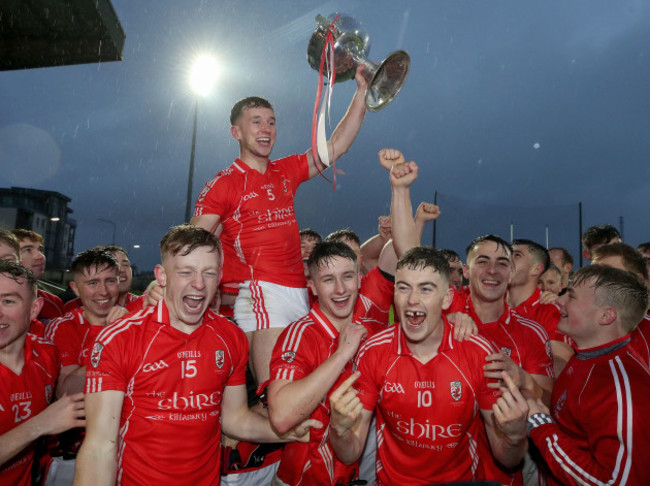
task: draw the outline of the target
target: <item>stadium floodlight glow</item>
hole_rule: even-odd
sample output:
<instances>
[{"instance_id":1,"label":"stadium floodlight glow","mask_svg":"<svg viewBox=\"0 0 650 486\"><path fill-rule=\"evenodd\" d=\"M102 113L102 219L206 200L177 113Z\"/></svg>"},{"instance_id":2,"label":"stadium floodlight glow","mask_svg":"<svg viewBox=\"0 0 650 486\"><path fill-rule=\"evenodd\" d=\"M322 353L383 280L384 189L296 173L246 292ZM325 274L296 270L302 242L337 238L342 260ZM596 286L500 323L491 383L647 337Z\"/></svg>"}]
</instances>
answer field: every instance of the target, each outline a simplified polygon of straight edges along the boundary
<instances>
[{"instance_id":1,"label":"stadium floodlight glow","mask_svg":"<svg viewBox=\"0 0 650 486\"><path fill-rule=\"evenodd\" d=\"M214 86L219 74L220 70L218 62L213 56L206 54L197 57L191 68L189 78L190 86L193 92L200 96L207 96L211 91Z\"/></svg>"}]
</instances>

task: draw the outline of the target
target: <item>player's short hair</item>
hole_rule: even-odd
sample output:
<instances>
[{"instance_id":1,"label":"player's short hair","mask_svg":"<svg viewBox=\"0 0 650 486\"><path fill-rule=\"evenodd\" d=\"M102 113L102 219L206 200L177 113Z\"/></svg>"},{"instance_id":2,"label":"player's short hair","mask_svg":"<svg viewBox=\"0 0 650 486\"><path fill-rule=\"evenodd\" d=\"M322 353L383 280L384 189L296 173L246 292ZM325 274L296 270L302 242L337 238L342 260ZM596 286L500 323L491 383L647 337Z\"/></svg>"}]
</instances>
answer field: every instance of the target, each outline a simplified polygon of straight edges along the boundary
<instances>
[{"instance_id":1,"label":"player's short hair","mask_svg":"<svg viewBox=\"0 0 650 486\"><path fill-rule=\"evenodd\" d=\"M606 224L589 227L584 233L581 240L584 248L590 250L595 245L605 244L616 238L622 238L619 232L613 225Z\"/></svg>"},{"instance_id":2,"label":"player's short hair","mask_svg":"<svg viewBox=\"0 0 650 486\"><path fill-rule=\"evenodd\" d=\"M230 119L231 125L235 125L237 121L243 112L244 109L255 108L261 107L262 108L268 108L273 110L271 103L267 100L263 98L256 96L252 96L241 99L234 104L231 110Z\"/></svg>"},{"instance_id":3,"label":"player's short hair","mask_svg":"<svg viewBox=\"0 0 650 486\"><path fill-rule=\"evenodd\" d=\"M326 237L326 241L341 241L345 240L353 242L360 246L361 242L359 236L353 231L349 227L344 229L340 229L331 233Z\"/></svg>"},{"instance_id":4,"label":"player's short hair","mask_svg":"<svg viewBox=\"0 0 650 486\"><path fill-rule=\"evenodd\" d=\"M560 269L555 265L552 263L550 263L547 269L542 273L555 272L556 272L559 278L560 277L561 278L562 277L562 273Z\"/></svg>"},{"instance_id":5,"label":"player's short hair","mask_svg":"<svg viewBox=\"0 0 650 486\"><path fill-rule=\"evenodd\" d=\"M638 245L636 249L641 252L650 252L650 242L643 242Z\"/></svg>"},{"instance_id":6,"label":"player's short hair","mask_svg":"<svg viewBox=\"0 0 650 486\"><path fill-rule=\"evenodd\" d=\"M489 241L496 243L498 247L502 247L505 251L509 259L512 259L512 252L513 254L512 246L508 242L497 235L491 234L487 234L478 237L473 240L466 249L466 258L469 256L470 252L474 250L476 246L484 242Z\"/></svg>"},{"instance_id":7,"label":"player's short hair","mask_svg":"<svg viewBox=\"0 0 650 486\"><path fill-rule=\"evenodd\" d=\"M20 285L26 281L28 286L32 289L34 298L37 296L37 280L32 271L18 263L5 260L0 260L0 274L13 280Z\"/></svg>"},{"instance_id":8,"label":"player's short hair","mask_svg":"<svg viewBox=\"0 0 650 486\"><path fill-rule=\"evenodd\" d=\"M104 267L113 268L119 271L119 263L115 257L110 253L104 250L97 248L94 248L78 253L73 259L70 266L70 270L73 276L84 273L89 268L103 269Z\"/></svg>"},{"instance_id":9,"label":"player's short hair","mask_svg":"<svg viewBox=\"0 0 650 486\"><path fill-rule=\"evenodd\" d=\"M396 267L396 271L405 268L416 270L423 270L427 268L432 268L434 272L438 272L445 282L449 283L450 269L449 262L442 252L431 247L425 246L418 246L410 249L404 253L397 263Z\"/></svg>"},{"instance_id":10,"label":"player's short hair","mask_svg":"<svg viewBox=\"0 0 650 486\"><path fill-rule=\"evenodd\" d=\"M34 231L20 228L16 228L11 230L11 231L19 240L28 239L33 242L43 244L44 242L43 236Z\"/></svg>"},{"instance_id":11,"label":"player's short hair","mask_svg":"<svg viewBox=\"0 0 650 486\"><path fill-rule=\"evenodd\" d=\"M174 256L180 253L182 256L186 256L199 247L207 246L211 251L215 251L220 257L222 254L222 249L220 240L210 232L198 226L187 224L183 224L171 228L160 241L161 260L168 254Z\"/></svg>"},{"instance_id":12,"label":"player's short hair","mask_svg":"<svg viewBox=\"0 0 650 486\"><path fill-rule=\"evenodd\" d=\"M329 264L333 258L338 257L348 259L357 264L357 257L353 250L346 244L340 241L328 241L326 240L319 243L315 246L309 257L307 262L310 273L312 276L316 275L318 268L324 264Z\"/></svg>"},{"instance_id":13,"label":"player's short hair","mask_svg":"<svg viewBox=\"0 0 650 486\"><path fill-rule=\"evenodd\" d=\"M562 258L562 265L567 265L565 264L570 263L572 266L574 262L572 255L565 248L559 247L553 247L548 250L549 252L552 251L556 250L561 252Z\"/></svg>"},{"instance_id":14,"label":"player's short hair","mask_svg":"<svg viewBox=\"0 0 650 486\"><path fill-rule=\"evenodd\" d=\"M641 253L632 247L622 242L617 242L600 247L594 251L592 258L596 260L608 257L617 256L621 257L625 270L626 270L641 276L646 280L648 280L648 270L645 258Z\"/></svg>"},{"instance_id":15,"label":"player's short hair","mask_svg":"<svg viewBox=\"0 0 650 486\"><path fill-rule=\"evenodd\" d=\"M512 243L513 248L518 245L525 246L533 258L534 263L541 263L543 266L543 272L547 270L550 264L550 258L548 250L538 243L532 240L526 239L515 239Z\"/></svg>"},{"instance_id":16,"label":"player's short hair","mask_svg":"<svg viewBox=\"0 0 650 486\"><path fill-rule=\"evenodd\" d=\"M610 306L616 309L624 330L628 332L632 331L645 315L648 309L648 290L641 278L631 272L601 265L591 264L578 270L574 273L571 282L574 287L585 284L594 287L595 304Z\"/></svg>"},{"instance_id":17,"label":"player's short hair","mask_svg":"<svg viewBox=\"0 0 650 486\"><path fill-rule=\"evenodd\" d=\"M112 244L110 245L102 245L95 248L100 249L108 252L111 253L120 253L124 254L128 259L129 257L128 252L123 248L119 246Z\"/></svg>"},{"instance_id":18,"label":"player's short hair","mask_svg":"<svg viewBox=\"0 0 650 486\"><path fill-rule=\"evenodd\" d=\"M0 242L5 244L14 250L19 260L20 258L20 244L19 240L11 230L0 229Z\"/></svg>"},{"instance_id":19,"label":"player's short hair","mask_svg":"<svg viewBox=\"0 0 650 486\"><path fill-rule=\"evenodd\" d=\"M450 263L458 262L462 263L462 261L458 253L451 249L438 249L439 252L445 257L449 264Z\"/></svg>"},{"instance_id":20,"label":"player's short hair","mask_svg":"<svg viewBox=\"0 0 650 486\"><path fill-rule=\"evenodd\" d=\"M317 241L317 242L321 242L322 240L322 236L316 231L310 228L304 228L299 231L299 234L301 238L313 239Z\"/></svg>"}]
</instances>

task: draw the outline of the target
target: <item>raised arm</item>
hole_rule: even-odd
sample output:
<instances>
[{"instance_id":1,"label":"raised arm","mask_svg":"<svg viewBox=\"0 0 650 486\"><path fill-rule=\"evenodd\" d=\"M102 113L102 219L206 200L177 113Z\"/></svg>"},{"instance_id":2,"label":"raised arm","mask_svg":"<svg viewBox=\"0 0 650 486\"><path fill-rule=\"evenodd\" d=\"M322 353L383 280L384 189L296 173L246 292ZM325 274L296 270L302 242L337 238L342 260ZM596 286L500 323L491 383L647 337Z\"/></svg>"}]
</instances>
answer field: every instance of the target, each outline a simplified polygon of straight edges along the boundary
<instances>
[{"instance_id":1,"label":"raised arm","mask_svg":"<svg viewBox=\"0 0 650 486\"><path fill-rule=\"evenodd\" d=\"M86 394L86 435L83 442L76 460L74 486L113 486L116 480L118 435L121 412L125 393L118 391L104 391L102 392Z\"/></svg>"},{"instance_id":2,"label":"raised arm","mask_svg":"<svg viewBox=\"0 0 650 486\"><path fill-rule=\"evenodd\" d=\"M295 381L280 379L272 379L269 388L269 415L273 425L279 433L284 433L300 422L307 419L325 397L342 373L346 365L354 356L363 337L367 334L367 330L362 325L353 323L344 325L339 336L339 344L337 350L308 375Z\"/></svg>"},{"instance_id":3,"label":"raised arm","mask_svg":"<svg viewBox=\"0 0 650 486\"><path fill-rule=\"evenodd\" d=\"M84 395L80 393L75 395L65 396L51 404L38 414L23 422L12 429L0 435L0 467L35 440L42 436L58 434L72 428L84 426Z\"/></svg>"},{"instance_id":4,"label":"raised arm","mask_svg":"<svg viewBox=\"0 0 650 486\"><path fill-rule=\"evenodd\" d=\"M391 238L391 225L390 216L380 216L378 219L378 233L369 239L361 245L361 252L363 257L362 262L362 269L364 274L368 272L378 265L379 259L383 249L386 244Z\"/></svg>"},{"instance_id":5,"label":"raised arm","mask_svg":"<svg viewBox=\"0 0 650 486\"><path fill-rule=\"evenodd\" d=\"M328 153L330 160L337 159L348 151L359 131L366 113L365 98L366 90L368 85L366 80L362 74L363 66L358 66L355 78L357 85L357 89L346 113L337 126L327 143ZM314 177L320 172L314 163L311 149L306 152L309 162L309 178ZM321 171L327 167L318 160Z\"/></svg>"}]
</instances>

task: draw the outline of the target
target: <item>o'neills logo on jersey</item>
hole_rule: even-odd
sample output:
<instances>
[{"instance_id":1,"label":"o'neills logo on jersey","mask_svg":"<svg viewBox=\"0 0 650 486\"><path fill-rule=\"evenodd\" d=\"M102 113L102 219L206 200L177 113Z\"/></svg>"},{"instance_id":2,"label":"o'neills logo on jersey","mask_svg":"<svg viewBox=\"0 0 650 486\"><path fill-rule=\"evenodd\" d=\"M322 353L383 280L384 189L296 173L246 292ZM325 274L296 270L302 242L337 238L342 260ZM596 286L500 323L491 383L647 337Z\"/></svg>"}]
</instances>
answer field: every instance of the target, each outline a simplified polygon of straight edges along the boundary
<instances>
[{"instance_id":1,"label":"o'neills logo on jersey","mask_svg":"<svg viewBox=\"0 0 650 486\"><path fill-rule=\"evenodd\" d=\"M281 356L281 359L286 362L289 363L293 362L295 358L295 352L291 351L286 351L288 352L284 352Z\"/></svg>"},{"instance_id":2,"label":"o'neills logo on jersey","mask_svg":"<svg viewBox=\"0 0 650 486\"><path fill-rule=\"evenodd\" d=\"M405 393L404 387L400 383L396 383L386 382L383 388L385 392L402 394L406 394Z\"/></svg>"},{"instance_id":3,"label":"o'neills logo on jersey","mask_svg":"<svg viewBox=\"0 0 650 486\"><path fill-rule=\"evenodd\" d=\"M187 396L181 396L176 392L170 397L159 400L158 404L158 408L162 410L201 410L205 408L211 408L220 404L221 396L221 392L216 391L210 394L195 394L192 392Z\"/></svg>"},{"instance_id":4,"label":"o'neills logo on jersey","mask_svg":"<svg viewBox=\"0 0 650 486\"><path fill-rule=\"evenodd\" d=\"M502 347L500 351L508 357L511 357L511 349L506 347Z\"/></svg>"},{"instance_id":5,"label":"o'neills logo on jersey","mask_svg":"<svg viewBox=\"0 0 650 486\"><path fill-rule=\"evenodd\" d=\"M456 401L459 401L462 396L462 386L460 381L453 381L451 382L450 383L450 390L452 398Z\"/></svg>"},{"instance_id":6,"label":"o'neills logo on jersey","mask_svg":"<svg viewBox=\"0 0 650 486\"><path fill-rule=\"evenodd\" d=\"M445 426L437 424L432 424L427 420L423 423L416 422L412 417L409 422L401 420L396 422L396 427L399 432L417 439L426 438L434 441L439 438L442 439L457 438L461 436L463 432L462 424L452 424Z\"/></svg>"},{"instance_id":7,"label":"o'neills logo on jersey","mask_svg":"<svg viewBox=\"0 0 650 486\"><path fill-rule=\"evenodd\" d=\"M97 342L96 342L93 347L91 354L90 361L93 368L97 368L99 364L101 355L103 349L103 345L101 343Z\"/></svg>"},{"instance_id":8,"label":"o'neills logo on jersey","mask_svg":"<svg viewBox=\"0 0 650 486\"><path fill-rule=\"evenodd\" d=\"M143 372L148 373L148 372L157 371L165 368L169 368L169 366L164 360L160 360L160 361L153 363L148 363L143 366Z\"/></svg>"},{"instance_id":9,"label":"o'neills logo on jersey","mask_svg":"<svg viewBox=\"0 0 650 486\"><path fill-rule=\"evenodd\" d=\"M218 369L222 369L225 363L225 354L223 350L219 350L215 351L215 363Z\"/></svg>"}]
</instances>

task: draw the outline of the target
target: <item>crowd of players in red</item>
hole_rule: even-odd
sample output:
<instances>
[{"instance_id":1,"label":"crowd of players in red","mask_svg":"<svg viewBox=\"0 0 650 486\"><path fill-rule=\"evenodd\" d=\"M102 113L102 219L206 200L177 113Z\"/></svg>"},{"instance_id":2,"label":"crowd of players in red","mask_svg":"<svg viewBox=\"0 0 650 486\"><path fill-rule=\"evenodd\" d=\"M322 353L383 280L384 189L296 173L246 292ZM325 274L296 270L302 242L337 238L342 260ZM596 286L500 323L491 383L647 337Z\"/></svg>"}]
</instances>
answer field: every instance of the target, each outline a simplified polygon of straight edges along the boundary
<instances>
[{"instance_id":1,"label":"crowd of players in red","mask_svg":"<svg viewBox=\"0 0 650 486\"><path fill-rule=\"evenodd\" d=\"M482 481L488 484L650 484L650 470L643 464L650 430L650 344L647 292L650 242L633 248L623 243L616 229L607 225L592 227L583 236L584 256L592 264L572 272L572 256L562 248L547 249L532 240L505 241L496 235L479 236L467 246L464 264L455 252L420 246L423 225L441 215L438 207L423 202L413 214L409 188L418 179L419 167L393 148L380 151L379 162L389 173L392 215L379 219L378 234L363 244L352 230L336 231L323 240L315 230L299 231L292 204L297 187L323 169L310 151L273 162L269 158L276 136L274 110L266 100L254 97L239 101L231 112L231 133L240 145L240 157L208 183L199 196L191 223L174 227L161 240L161 263L155 267L155 279L142 297L130 293L131 271L127 251L111 245L79 252L71 264L73 300L67 302L36 287L45 269L42 236L28 230L0 231L0 484L71 484L85 484L402 485ZM365 79L357 73L357 92L327 145L332 157L344 155L354 140L365 116Z\"/></svg>"}]
</instances>

